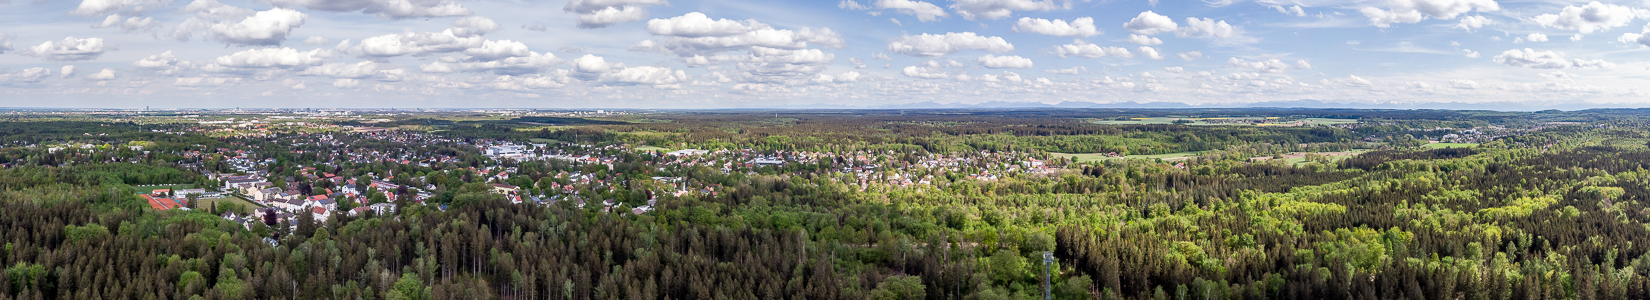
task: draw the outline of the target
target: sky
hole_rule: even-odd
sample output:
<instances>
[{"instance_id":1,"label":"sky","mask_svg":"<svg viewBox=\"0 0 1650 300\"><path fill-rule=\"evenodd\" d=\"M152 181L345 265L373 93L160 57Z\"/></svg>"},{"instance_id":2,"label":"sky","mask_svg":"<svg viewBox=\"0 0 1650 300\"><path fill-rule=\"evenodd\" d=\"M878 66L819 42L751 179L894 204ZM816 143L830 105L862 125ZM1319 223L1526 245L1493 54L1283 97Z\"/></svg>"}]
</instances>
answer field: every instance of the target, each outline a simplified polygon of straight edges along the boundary
<instances>
[{"instance_id":1,"label":"sky","mask_svg":"<svg viewBox=\"0 0 1650 300\"><path fill-rule=\"evenodd\" d=\"M191 108L637 108L686 109L790 107L880 107L924 102L970 104L990 102L1182 103L1214 107L1303 100L1364 105L1458 104L1487 109L1517 105L1650 107L1650 0L1598 1L1503 0L1204 0L1200 1L1012 0L555 0L549 1L337 0L0 0L0 107Z\"/></svg>"}]
</instances>

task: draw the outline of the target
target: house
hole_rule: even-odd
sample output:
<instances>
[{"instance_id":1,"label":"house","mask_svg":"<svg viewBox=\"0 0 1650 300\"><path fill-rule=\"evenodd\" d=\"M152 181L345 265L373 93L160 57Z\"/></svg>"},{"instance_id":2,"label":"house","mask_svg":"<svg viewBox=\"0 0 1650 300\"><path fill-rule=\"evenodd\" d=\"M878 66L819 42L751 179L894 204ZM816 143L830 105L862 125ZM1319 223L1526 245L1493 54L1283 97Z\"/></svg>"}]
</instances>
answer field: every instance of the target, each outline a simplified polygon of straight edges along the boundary
<instances>
[{"instance_id":1,"label":"house","mask_svg":"<svg viewBox=\"0 0 1650 300\"><path fill-rule=\"evenodd\" d=\"M371 211L371 208L363 206L364 207L357 207L353 209L348 212L348 216L355 217L359 216L364 213L368 211Z\"/></svg>"},{"instance_id":2,"label":"house","mask_svg":"<svg viewBox=\"0 0 1650 300\"><path fill-rule=\"evenodd\" d=\"M373 204L369 206L367 206L378 214L382 215L389 214L394 214L396 211L396 206L392 204L386 203L381 203L377 204Z\"/></svg>"},{"instance_id":3,"label":"house","mask_svg":"<svg viewBox=\"0 0 1650 300\"><path fill-rule=\"evenodd\" d=\"M521 198L519 194L519 187L511 185L505 184L493 184L494 188L493 192L504 195L514 204L518 204L522 202Z\"/></svg>"},{"instance_id":4,"label":"house","mask_svg":"<svg viewBox=\"0 0 1650 300\"><path fill-rule=\"evenodd\" d=\"M310 211L318 222L324 222L330 215L331 211L326 208L317 206L315 207L311 207Z\"/></svg>"},{"instance_id":5,"label":"house","mask_svg":"<svg viewBox=\"0 0 1650 300\"><path fill-rule=\"evenodd\" d=\"M306 205L305 201L301 199L280 199L277 201L271 201L272 206L288 211L295 211L302 210Z\"/></svg>"},{"instance_id":6,"label":"house","mask_svg":"<svg viewBox=\"0 0 1650 300\"><path fill-rule=\"evenodd\" d=\"M179 190L175 193L178 195L188 195L192 194L201 195L205 194L205 189L201 189L197 188L198 189L187 189Z\"/></svg>"}]
</instances>

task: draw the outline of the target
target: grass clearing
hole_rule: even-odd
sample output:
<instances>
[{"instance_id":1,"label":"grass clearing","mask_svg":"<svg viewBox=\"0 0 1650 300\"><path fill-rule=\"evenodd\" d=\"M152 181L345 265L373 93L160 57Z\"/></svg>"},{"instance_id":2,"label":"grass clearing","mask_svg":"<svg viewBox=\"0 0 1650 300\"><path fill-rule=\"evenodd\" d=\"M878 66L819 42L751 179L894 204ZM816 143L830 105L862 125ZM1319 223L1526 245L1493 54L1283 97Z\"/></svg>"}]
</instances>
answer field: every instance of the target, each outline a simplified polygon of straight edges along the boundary
<instances>
[{"instance_id":1,"label":"grass clearing","mask_svg":"<svg viewBox=\"0 0 1650 300\"><path fill-rule=\"evenodd\" d=\"M530 138L528 142L535 143L544 144L559 143L559 141L554 139L531 138Z\"/></svg>"},{"instance_id":2,"label":"grass clearing","mask_svg":"<svg viewBox=\"0 0 1650 300\"><path fill-rule=\"evenodd\" d=\"M644 146L636 148L637 151L666 151L666 152L670 151L670 149L661 147L653 146Z\"/></svg>"},{"instance_id":3,"label":"grass clearing","mask_svg":"<svg viewBox=\"0 0 1650 300\"><path fill-rule=\"evenodd\" d=\"M247 211L236 211L240 214L245 214L250 213L250 210L262 207L249 200L233 196L228 196L230 197L211 199L198 199L199 202L196 207L202 209L210 209L213 203L218 203L222 210L225 206L221 204L229 203L236 203L241 205L246 208Z\"/></svg>"}]
</instances>

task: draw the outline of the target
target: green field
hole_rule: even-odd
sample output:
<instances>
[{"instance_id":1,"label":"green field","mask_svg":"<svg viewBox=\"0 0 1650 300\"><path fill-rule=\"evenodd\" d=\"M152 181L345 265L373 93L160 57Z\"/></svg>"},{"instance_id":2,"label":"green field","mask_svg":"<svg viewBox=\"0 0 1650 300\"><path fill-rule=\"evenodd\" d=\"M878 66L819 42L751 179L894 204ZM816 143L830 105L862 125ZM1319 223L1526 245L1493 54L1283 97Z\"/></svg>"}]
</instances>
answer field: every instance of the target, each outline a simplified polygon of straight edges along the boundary
<instances>
[{"instance_id":1,"label":"green field","mask_svg":"<svg viewBox=\"0 0 1650 300\"><path fill-rule=\"evenodd\" d=\"M636 148L637 151L670 151L670 149L661 147L653 146L644 146Z\"/></svg>"},{"instance_id":2,"label":"green field","mask_svg":"<svg viewBox=\"0 0 1650 300\"><path fill-rule=\"evenodd\" d=\"M530 137L529 142L533 143L544 144L559 143L559 140L549 139L535 138L531 138Z\"/></svg>"},{"instance_id":3,"label":"green field","mask_svg":"<svg viewBox=\"0 0 1650 300\"><path fill-rule=\"evenodd\" d=\"M1431 149L1448 148L1470 148L1475 147L1480 144L1474 143L1433 143L1422 146L1422 147Z\"/></svg>"}]
</instances>

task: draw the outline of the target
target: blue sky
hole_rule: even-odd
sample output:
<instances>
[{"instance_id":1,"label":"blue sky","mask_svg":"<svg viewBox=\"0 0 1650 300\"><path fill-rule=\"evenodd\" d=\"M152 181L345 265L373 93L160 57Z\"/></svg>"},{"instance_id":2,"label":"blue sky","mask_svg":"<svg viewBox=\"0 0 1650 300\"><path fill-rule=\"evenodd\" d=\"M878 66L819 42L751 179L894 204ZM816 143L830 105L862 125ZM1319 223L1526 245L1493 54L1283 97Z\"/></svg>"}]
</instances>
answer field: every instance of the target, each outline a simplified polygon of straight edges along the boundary
<instances>
[{"instance_id":1,"label":"blue sky","mask_svg":"<svg viewBox=\"0 0 1650 300\"><path fill-rule=\"evenodd\" d=\"M1489 109L1509 105L1646 106L1650 93L1650 1L1342 0L1258 1L861 0L811 1L576 0L564 1L320 0L0 0L0 107L369 107L728 108L819 105L878 106L920 102L959 103L1006 102L1175 102L1210 106L1297 100L1398 106L1440 102L1474 104Z\"/></svg>"}]
</instances>

